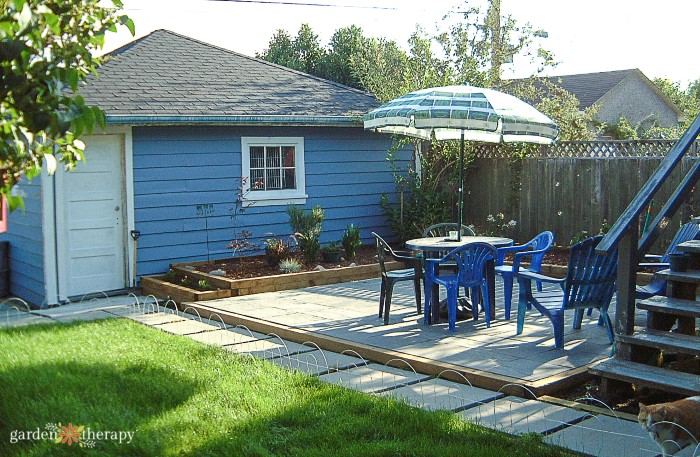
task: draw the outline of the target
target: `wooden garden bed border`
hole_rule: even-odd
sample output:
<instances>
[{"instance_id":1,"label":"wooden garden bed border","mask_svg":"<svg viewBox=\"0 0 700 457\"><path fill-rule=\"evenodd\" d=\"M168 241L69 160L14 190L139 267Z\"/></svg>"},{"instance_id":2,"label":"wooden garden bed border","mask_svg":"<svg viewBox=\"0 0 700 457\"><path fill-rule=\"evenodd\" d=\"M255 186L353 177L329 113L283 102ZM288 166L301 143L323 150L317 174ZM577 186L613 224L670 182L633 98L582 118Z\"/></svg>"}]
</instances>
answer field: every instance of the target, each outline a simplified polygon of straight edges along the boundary
<instances>
[{"instance_id":1,"label":"wooden garden bed border","mask_svg":"<svg viewBox=\"0 0 700 457\"><path fill-rule=\"evenodd\" d=\"M168 297L179 303L186 301L199 301L277 291L294 289L366 279L377 278L380 274L379 264L373 264L336 268L319 271L310 271L258 277L254 278L234 279L213 275L196 270L197 266L209 263L207 262L191 262L171 265L171 270L179 277L186 276L197 281L204 280L220 290L202 292L179 285L167 282L164 275L148 276L141 278L142 293L146 295L153 295L157 297ZM403 269L403 264L396 262L387 262L386 267L390 270Z\"/></svg>"}]
</instances>

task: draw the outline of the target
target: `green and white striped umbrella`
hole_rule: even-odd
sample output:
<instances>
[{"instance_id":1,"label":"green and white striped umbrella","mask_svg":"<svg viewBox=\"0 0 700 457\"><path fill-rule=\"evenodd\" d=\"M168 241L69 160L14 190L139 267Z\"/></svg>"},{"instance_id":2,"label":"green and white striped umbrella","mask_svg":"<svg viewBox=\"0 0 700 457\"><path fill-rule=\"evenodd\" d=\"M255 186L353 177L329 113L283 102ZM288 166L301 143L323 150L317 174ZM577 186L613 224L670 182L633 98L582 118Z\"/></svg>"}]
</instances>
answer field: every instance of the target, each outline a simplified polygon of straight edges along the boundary
<instances>
[{"instance_id":1,"label":"green and white striped umbrella","mask_svg":"<svg viewBox=\"0 0 700 457\"><path fill-rule=\"evenodd\" d=\"M461 241L461 227L464 210L464 140L490 143L511 142L522 142L542 144L551 144L558 136L559 128L551 119L530 105L513 96L493 90L468 86L446 86L415 91L393 100L370 112L364 116L364 129L385 133L404 135L429 140L434 135L437 140L454 140L461 139L459 172L458 237Z\"/></svg>"},{"instance_id":2,"label":"green and white striped umbrella","mask_svg":"<svg viewBox=\"0 0 700 457\"><path fill-rule=\"evenodd\" d=\"M468 86L445 86L414 91L387 103L365 115L363 119L365 129L385 133L391 133L426 139L430 139L433 134L437 140L462 139L472 141L496 143L502 142L523 142L543 144L551 144L558 136L559 128L551 119L530 105L513 96L493 90Z\"/></svg>"}]
</instances>

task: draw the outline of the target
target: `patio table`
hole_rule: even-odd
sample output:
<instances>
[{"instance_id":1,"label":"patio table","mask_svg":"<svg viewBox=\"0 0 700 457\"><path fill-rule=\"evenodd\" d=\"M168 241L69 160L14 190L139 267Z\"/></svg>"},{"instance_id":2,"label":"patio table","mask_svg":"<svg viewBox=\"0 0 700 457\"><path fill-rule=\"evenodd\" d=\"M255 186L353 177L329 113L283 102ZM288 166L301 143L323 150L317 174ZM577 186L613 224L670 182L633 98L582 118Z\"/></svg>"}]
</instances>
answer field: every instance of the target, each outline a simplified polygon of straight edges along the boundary
<instances>
[{"instance_id":1,"label":"patio table","mask_svg":"<svg viewBox=\"0 0 700 457\"><path fill-rule=\"evenodd\" d=\"M461 241L453 240L440 236L442 237L430 237L413 239L406 241L405 245L409 249L423 252L426 258L430 258L432 253L441 252L448 252L456 248L470 243L481 242L490 244L496 248L509 246L513 245L514 240L503 237L477 236L463 236ZM485 273L489 292L490 318L495 320L495 275L494 268L496 259L486 262L485 269ZM433 306L431 310L430 324L440 322L440 306ZM436 283L431 292L431 303L439 303L439 287Z\"/></svg>"}]
</instances>

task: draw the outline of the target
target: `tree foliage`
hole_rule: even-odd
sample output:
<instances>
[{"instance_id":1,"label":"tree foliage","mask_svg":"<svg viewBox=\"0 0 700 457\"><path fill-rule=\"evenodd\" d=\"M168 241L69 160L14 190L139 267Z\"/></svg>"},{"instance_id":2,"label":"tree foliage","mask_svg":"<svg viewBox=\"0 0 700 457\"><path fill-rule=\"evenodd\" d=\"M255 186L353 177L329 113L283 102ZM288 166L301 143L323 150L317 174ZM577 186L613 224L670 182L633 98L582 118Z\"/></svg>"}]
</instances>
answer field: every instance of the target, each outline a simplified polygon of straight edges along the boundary
<instances>
[{"instance_id":1,"label":"tree foliage","mask_svg":"<svg viewBox=\"0 0 700 457\"><path fill-rule=\"evenodd\" d=\"M21 198L10 196L11 189L23 175L34 178L45 167L52 174L60 163L71 170L83 158L84 144L78 139L83 132L91 132L96 124L104 125L104 115L98 107L88 106L78 92L79 84L101 61L91 53L103 46L105 32L116 31L117 24L125 24L133 32L133 23L128 17L118 15L120 0L112 0L116 8L106 8L98 5L98 0L11 0L4 2L0 18L0 130L2 137L0 156L2 160L1 191L13 208L21 204Z\"/></svg>"},{"instance_id":2,"label":"tree foliage","mask_svg":"<svg viewBox=\"0 0 700 457\"><path fill-rule=\"evenodd\" d=\"M512 16L500 14L500 0L490 0L488 9L483 10L469 6L473 2L463 1L462 10L447 14L434 34L419 28L411 35L406 51L394 41L383 38L366 38L358 27L339 29L331 40L313 74L347 84L372 93L382 104L414 90L432 87L459 84L496 88L528 100L560 124L562 140L587 140L593 135L588 128L595 110L580 112L577 97L545 81L532 80L516 85L501 80L501 65L517 56L535 66L539 71L556 64L554 57L543 45L547 33L528 24L520 25ZM420 162L420 172L395 167L394 176L402 201L397 208L384 198L382 205L399 239L419 235L423 227L452 218L452 212L456 213L455 193L458 187L458 169L459 145L457 141L421 142L420 153L417 158ZM296 39L279 40L280 32L271 40L270 45L259 57L284 65L291 60L291 68L301 69L300 59L293 46L301 38L301 30ZM527 154L528 148L512 147L514 158ZM313 46L321 46L317 40Z\"/></svg>"},{"instance_id":3,"label":"tree foliage","mask_svg":"<svg viewBox=\"0 0 700 457\"><path fill-rule=\"evenodd\" d=\"M656 78L652 81L659 89L665 95L680 109L683 114L683 119L677 128L665 129L658 127L652 128L650 133L656 135L653 137L662 137L677 138L693 121L700 113L700 78L690 83L684 91L681 87L680 82L674 82L668 79Z\"/></svg>"}]
</instances>

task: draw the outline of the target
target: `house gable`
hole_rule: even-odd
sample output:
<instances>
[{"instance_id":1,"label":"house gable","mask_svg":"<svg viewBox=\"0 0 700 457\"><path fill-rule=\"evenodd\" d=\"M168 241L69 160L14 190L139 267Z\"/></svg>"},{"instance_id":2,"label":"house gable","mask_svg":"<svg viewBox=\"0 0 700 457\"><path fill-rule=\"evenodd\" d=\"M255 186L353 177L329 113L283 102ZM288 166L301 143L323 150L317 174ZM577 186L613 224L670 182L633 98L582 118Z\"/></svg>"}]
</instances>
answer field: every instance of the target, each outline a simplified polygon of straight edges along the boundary
<instances>
[{"instance_id":1,"label":"house gable","mask_svg":"<svg viewBox=\"0 0 700 457\"><path fill-rule=\"evenodd\" d=\"M639 70L635 70L602 96L598 101L600 108L597 115L599 120L608 124L616 124L622 116L632 125L642 124L643 129L651 128L655 122L662 127L672 127L678 124L681 114L677 107Z\"/></svg>"}]
</instances>

